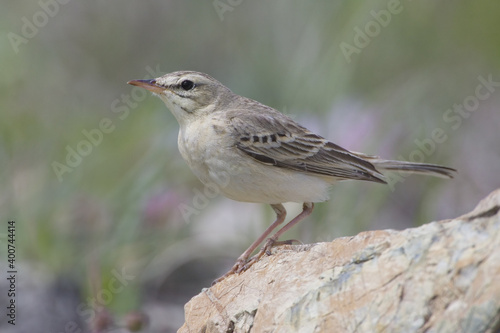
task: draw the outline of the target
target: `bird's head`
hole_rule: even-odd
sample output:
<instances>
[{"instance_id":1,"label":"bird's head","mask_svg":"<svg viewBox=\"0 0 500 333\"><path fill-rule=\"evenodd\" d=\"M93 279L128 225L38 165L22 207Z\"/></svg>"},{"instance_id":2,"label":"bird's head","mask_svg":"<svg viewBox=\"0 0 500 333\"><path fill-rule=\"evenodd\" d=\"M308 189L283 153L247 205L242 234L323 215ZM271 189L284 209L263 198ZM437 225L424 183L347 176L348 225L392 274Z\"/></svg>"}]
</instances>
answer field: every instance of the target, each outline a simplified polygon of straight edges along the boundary
<instances>
[{"instance_id":1,"label":"bird's head","mask_svg":"<svg viewBox=\"0 0 500 333\"><path fill-rule=\"evenodd\" d=\"M170 73L155 79L147 80L133 80L126 83L144 88L161 98L174 115L181 125L190 119L196 118L212 112L220 107L228 98L232 92L218 81L211 77L202 73L191 71L180 71Z\"/></svg>"}]
</instances>

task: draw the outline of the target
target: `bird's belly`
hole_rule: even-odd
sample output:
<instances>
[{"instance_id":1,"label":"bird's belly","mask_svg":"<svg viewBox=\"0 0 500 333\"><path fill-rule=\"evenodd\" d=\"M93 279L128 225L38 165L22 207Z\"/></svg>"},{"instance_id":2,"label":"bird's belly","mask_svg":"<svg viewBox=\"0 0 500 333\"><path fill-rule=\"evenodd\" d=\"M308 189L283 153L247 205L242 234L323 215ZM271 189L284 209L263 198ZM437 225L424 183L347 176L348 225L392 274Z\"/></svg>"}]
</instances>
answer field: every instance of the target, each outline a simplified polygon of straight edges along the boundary
<instances>
[{"instance_id":1,"label":"bird's belly","mask_svg":"<svg viewBox=\"0 0 500 333\"><path fill-rule=\"evenodd\" d=\"M331 184L322 179L302 173L293 172L282 168L262 164L253 160L253 164L238 162L232 163L230 167L225 166L224 172L218 172L212 173L217 177L212 177L213 181L212 185L215 184L220 192L227 197L237 201L263 203L274 204L288 202L321 202L329 199L328 190Z\"/></svg>"}]
</instances>

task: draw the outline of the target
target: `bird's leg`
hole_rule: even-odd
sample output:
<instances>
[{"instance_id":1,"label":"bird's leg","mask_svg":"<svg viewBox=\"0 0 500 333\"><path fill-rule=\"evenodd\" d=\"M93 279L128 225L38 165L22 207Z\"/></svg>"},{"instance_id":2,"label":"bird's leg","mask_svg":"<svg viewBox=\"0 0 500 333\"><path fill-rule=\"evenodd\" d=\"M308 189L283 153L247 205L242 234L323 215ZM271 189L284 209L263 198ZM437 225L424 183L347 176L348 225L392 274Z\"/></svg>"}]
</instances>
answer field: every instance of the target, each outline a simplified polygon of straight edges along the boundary
<instances>
[{"instance_id":1,"label":"bird's leg","mask_svg":"<svg viewBox=\"0 0 500 333\"><path fill-rule=\"evenodd\" d=\"M272 237L268 238L257 254L252 257L246 264L242 270L245 270L259 260L264 254L271 255L270 251L272 247L276 245L290 244L295 240L278 241L280 236L291 228L296 224L311 214L314 208L314 204L309 202L303 203L303 211L284 226L275 233Z\"/></svg>"},{"instance_id":2,"label":"bird's leg","mask_svg":"<svg viewBox=\"0 0 500 333\"><path fill-rule=\"evenodd\" d=\"M270 249L275 245L281 244L283 242L278 242L279 237L284 233L290 229L299 222L311 214L314 208L314 204L310 202L303 203L303 211L293 219L275 233L272 237L268 238L268 239L261 249L252 259L252 261L255 257L257 262L264 254L271 255Z\"/></svg>"},{"instance_id":3,"label":"bird's leg","mask_svg":"<svg viewBox=\"0 0 500 333\"><path fill-rule=\"evenodd\" d=\"M227 273L212 282L212 286L221 281L228 276L236 273L240 273L244 271L250 267L255 261L251 261L249 263L248 259L253 252L262 241L267 238L272 231L285 220L286 214L286 210L282 204L271 204L272 208L276 214L276 219L264 232L257 240L253 242L247 250L239 257L234 265Z\"/></svg>"}]
</instances>

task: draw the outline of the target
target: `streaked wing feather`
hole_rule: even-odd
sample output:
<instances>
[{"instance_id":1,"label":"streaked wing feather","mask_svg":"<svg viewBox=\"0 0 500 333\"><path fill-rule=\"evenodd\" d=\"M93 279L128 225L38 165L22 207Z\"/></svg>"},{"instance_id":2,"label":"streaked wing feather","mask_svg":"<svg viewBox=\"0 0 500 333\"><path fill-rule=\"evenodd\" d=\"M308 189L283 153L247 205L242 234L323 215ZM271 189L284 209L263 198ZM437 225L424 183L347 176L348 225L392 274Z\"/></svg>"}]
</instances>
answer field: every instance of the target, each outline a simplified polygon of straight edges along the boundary
<instances>
[{"instance_id":1,"label":"streaked wing feather","mask_svg":"<svg viewBox=\"0 0 500 333\"><path fill-rule=\"evenodd\" d=\"M271 114L256 114L249 111L245 113L239 110L230 118L230 124L234 129L237 148L262 163L297 171L342 179L352 179L365 180L385 183L382 176L371 163L351 153L347 150L309 131L281 113Z\"/></svg>"}]
</instances>

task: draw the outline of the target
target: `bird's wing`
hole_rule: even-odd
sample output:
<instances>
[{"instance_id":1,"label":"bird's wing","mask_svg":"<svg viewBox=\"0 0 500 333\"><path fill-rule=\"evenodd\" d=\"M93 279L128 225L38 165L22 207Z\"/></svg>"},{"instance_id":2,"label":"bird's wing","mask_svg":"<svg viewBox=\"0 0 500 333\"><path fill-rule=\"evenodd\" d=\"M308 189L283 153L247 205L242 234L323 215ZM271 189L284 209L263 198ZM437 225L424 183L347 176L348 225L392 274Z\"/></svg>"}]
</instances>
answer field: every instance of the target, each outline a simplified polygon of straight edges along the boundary
<instances>
[{"instance_id":1,"label":"bird's wing","mask_svg":"<svg viewBox=\"0 0 500 333\"><path fill-rule=\"evenodd\" d=\"M384 183L383 177L370 162L327 140L322 137L311 132L288 117L272 109L273 112L266 108L265 112L258 113L239 109L226 113L228 125L232 127L231 131L236 142L236 147L256 160L265 164L297 171L342 179L352 179L365 180Z\"/></svg>"}]
</instances>

